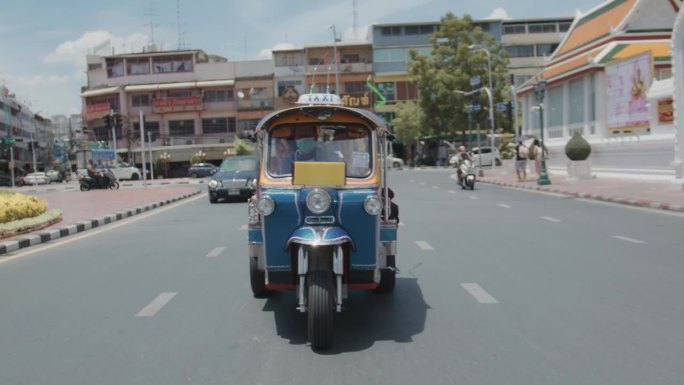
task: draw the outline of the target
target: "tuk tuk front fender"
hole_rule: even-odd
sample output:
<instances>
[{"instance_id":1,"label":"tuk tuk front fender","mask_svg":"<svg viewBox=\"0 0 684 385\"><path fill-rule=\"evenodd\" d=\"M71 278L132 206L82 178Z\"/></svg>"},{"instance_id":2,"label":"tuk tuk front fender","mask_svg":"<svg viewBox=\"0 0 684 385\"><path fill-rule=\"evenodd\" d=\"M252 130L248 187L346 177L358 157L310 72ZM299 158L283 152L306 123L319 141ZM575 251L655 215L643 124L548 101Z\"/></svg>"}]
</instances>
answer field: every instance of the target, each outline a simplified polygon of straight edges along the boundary
<instances>
[{"instance_id":1,"label":"tuk tuk front fender","mask_svg":"<svg viewBox=\"0 0 684 385\"><path fill-rule=\"evenodd\" d=\"M312 246L320 246L339 245L345 243L350 243L352 250L356 249L352 239L346 231L339 227L320 227L304 226L295 230L288 240L286 245L286 249L290 247L290 245L294 243Z\"/></svg>"}]
</instances>

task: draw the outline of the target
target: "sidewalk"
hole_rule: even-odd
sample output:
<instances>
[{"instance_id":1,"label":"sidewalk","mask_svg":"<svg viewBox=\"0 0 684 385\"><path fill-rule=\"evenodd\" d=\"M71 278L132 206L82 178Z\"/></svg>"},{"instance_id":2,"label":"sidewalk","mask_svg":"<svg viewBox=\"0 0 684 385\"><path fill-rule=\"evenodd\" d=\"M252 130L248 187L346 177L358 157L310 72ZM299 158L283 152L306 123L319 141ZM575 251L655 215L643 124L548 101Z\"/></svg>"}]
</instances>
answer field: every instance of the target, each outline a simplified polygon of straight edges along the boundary
<instances>
[{"instance_id":1,"label":"sidewalk","mask_svg":"<svg viewBox=\"0 0 684 385\"><path fill-rule=\"evenodd\" d=\"M485 177L477 178L479 182L503 186L565 194L582 198L598 200L621 204L680 212L684 212L684 191L681 183L674 183L674 178L666 180L654 178L650 175L628 174L613 175L605 174L598 174L594 179L580 180L570 180L562 169L551 169L549 173L550 185L542 186L537 185L538 174L532 173L527 173L527 181L519 182L514 171L510 172L498 167L493 170L489 169L483 169Z\"/></svg>"},{"instance_id":2,"label":"sidewalk","mask_svg":"<svg viewBox=\"0 0 684 385\"><path fill-rule=\"evenodd\" d=\"M62 221L42 229L0 240L0 256L19 249L61 238L133 216L189 197L202 192L197 185L190 185L186 182L168 184L157 183L143 187L141 182L133 183L126 183L120 190L95 190L87 192L78 191L75 184L46 188L18 189L14 191L38 197L47 200L49 209L58 209L62 211Z\"/></svg>"}]
</instances>

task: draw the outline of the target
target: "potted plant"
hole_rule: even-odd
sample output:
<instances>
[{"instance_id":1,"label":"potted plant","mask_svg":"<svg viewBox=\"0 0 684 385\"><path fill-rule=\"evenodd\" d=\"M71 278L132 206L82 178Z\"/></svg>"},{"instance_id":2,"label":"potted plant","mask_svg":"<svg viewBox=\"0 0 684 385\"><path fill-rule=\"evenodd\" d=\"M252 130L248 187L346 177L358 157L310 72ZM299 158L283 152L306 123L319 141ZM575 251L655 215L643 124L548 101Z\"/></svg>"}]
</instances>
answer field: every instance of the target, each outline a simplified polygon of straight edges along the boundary
<instances>
[{"instance_id":1,"label":"potted plant","mask_svg":"<svg viewBox=\"0 0 684 385\"><path fill-rule=\"evenodd\" d=\"M592 178L590 162L587 160L591 152L591 146L581 135L580 131L575 131L571 139L566 144L565 149L565 153L569 160L567 167L568 177L574 179L588 179Z\"/></svg>"}]
</instances>

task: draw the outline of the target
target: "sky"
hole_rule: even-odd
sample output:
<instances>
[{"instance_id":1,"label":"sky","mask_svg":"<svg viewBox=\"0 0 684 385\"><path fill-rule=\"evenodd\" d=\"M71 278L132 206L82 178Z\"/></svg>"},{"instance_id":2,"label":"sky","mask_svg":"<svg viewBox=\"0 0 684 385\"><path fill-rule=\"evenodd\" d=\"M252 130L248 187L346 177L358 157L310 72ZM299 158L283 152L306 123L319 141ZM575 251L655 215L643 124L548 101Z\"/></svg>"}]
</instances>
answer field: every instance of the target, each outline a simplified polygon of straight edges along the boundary
<instances>
[{"instance_id":1,"label":"sky","mask_svg":"<svg viewBox=\"0 0 684 385\"><path fill-rule=\"evenodd\" d=\"M333 33L329 26L333 25L343 41L368 38L368 26L378 23L426 22L437 21L448 11L460 17L467 13L475 19L500 18L509 19L559 17L573 17L579 13L585 13L600 4L602 0L578 0L572 1L550 0L480 0L476 2L461 0L356 0L357 30L354 34L354 0L320 1L246 0L120 0L109 2L78 0L61 1L47 0L0 0L0 82L36 113L44 116L81 113L80 88L86 85L86 55L106 41L110 41L115 53L138 52L151 40L165 49L177 49L180 41L182 48L197 49L233 60L269 59L272 48L299 47L307 45L332 43Z\"/></svg>"}]
</instances>

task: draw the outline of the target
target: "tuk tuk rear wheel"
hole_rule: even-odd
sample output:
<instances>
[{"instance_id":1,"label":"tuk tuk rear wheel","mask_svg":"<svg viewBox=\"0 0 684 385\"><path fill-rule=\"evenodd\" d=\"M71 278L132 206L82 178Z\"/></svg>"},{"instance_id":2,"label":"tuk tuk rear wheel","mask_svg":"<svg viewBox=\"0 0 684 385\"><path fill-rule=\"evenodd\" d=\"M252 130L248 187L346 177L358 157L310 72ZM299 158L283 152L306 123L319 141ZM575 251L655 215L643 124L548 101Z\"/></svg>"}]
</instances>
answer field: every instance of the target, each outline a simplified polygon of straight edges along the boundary
<instances>
[{"instance_id":1,"label":"tuk tuk rear wheel","mask_svg":"<svg viewBox=\"0 0 684 385\"><path fill-rule=\"evenodd\" d=\"M332 271L318 270L309 272L306 279L308 288L308 336L313 349L326 349L331 345L333 336L333 319L335 311L335 289Z\"/></svg>"},{"instance_id":2,"label":"tuk tuk rear wheel","mask_svg":"<svg viewBox=\"0 0 684 385\"><path fill-rule=\"evenodd\" d=\"M250 281L251 287L254 297L260 298L267 296L268 290L265 285L265 273L258 270L258 262L256 257L250 257L249 265L250 271Z\"/></svg>"},{"instance_id":3,"label":"tuk tuk rear wheel","mask_svg":"<svg viewBox=\"0 0 684 385\"><path fill-rule=\"evenodd\" d=\"M395 270L391 269L382 269L381 272L381 278L379 283L375 291L379 293L392 293L395 286L396 276ZM387 255L387 266L392 268L396 267L395 256L393 255Z\"/></svg>"}]
</instances>

